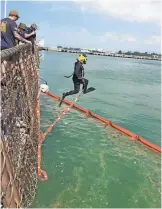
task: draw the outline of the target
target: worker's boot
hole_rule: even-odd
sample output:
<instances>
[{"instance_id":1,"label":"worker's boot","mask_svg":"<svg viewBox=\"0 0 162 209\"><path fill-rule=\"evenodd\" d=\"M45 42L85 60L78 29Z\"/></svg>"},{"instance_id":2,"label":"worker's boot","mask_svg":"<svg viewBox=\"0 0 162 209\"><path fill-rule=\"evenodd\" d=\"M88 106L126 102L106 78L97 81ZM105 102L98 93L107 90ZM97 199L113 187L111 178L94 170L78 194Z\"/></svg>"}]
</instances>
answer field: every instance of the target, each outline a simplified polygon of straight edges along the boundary
<instances>
[{"instance_id":1,"label":"worker's boot","mask_svg":"<svg viewBox=\"0 0 162 209\"><path fill-rule=\"evenodd\" d=\"M67 95L66 93L63 93L62 98L60 102L59 107L60 107L63 101Z\"/></svg>"}]
</instances>

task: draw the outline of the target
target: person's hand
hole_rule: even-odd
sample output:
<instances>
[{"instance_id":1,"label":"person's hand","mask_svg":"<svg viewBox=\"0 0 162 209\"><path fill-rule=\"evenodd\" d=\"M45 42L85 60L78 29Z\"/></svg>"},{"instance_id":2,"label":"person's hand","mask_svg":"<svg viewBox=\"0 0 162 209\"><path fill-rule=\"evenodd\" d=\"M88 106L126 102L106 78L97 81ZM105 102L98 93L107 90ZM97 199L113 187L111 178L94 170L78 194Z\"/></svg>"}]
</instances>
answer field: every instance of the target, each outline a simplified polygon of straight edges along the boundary
<instances>
[{"instance_id":1,"label":"person's hand","mask_svg":"<svg viewBox=\"0 0 162 209\"><path fill-rule=\"evenodd\" d=\"M26 43L32 44L31 41L26 40Z\"/></svg>"},{"instance_id":2,"label":"person's hand","mask_svg":"<svg viewBox=\"0 0 162 209\"><path fill-rule=\"evenodd\" d=\"M34 31L33 30L32 35L35 35L37 33Z\"/></svg>"}]
</instances>

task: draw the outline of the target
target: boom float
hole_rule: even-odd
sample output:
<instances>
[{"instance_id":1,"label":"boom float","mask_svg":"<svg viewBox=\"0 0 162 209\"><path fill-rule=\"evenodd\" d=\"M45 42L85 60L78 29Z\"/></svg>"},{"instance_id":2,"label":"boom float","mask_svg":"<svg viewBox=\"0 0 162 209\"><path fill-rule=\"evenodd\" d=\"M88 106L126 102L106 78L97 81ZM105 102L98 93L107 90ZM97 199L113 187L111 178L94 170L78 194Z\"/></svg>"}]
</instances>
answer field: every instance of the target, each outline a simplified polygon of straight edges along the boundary
<instances>
[{"instance_id":1,"label":"boom float","mask_svg":"<svg viewBox=\"0 0 162 209\"><path fill-rule=\"evenodd\" d=\"M150 142L143 138L128 130L124 128L117 125L109 120L106 119L90 111L89 110L79 106L80 105L73 104L72 107L81 112L95 119L96 119L101 122L106 124L107 125L112 127L122 133L126 135L131 139L137 140L146 146L152 149L153 150L161 153L162 152L162 148ZM62 99L58 96L50 92L46 92L42 94L44 94L56 100L60 100ZM63 102L68 105L70 105L73 103L71 102L67 100L64 100Z\"/></svg>"}]
</instances>

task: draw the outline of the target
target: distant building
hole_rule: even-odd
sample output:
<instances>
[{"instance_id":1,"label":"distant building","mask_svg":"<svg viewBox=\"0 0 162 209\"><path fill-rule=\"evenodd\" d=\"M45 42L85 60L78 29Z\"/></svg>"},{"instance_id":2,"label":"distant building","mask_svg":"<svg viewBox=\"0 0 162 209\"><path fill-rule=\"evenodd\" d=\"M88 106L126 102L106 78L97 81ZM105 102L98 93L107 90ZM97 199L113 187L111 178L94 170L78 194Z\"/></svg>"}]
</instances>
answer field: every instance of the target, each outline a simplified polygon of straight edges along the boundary
<instances>
[{"instance_id":1,"label":"distant building","mask_svg":"<svg viewBox=\"0 0 162 209\"><path fill-rule=\"evenodd\" d=\"M103 47L102 49L96 49L96 51L100 52L104 52L104 51Z\"/></svg>"},{"instance_id":2,"label":"distant building","mask_svg":"<svg viewBox=\"0 0 162 209\"><path fill-rule=\"evenodd\" d=\"M58 48L56 47L49 47L48 50L54 51L58 51Z\"/></svg>"},{"instance_id":3,"label":"distant building","mask_svg":"<svg viewBox=\"0 0 162 209\"><path fill-rule=\"evenodd\" d=\"M62 52L62 48L57 48L57 50L58 52Z\"/></svg>"},{"instance_id":4,"label":"distant building","mask_svg":"<svg viewBox=\"0 0 162 209\"><path fill-rule=\"evenodd\" d=\"M155 59L160 57L157 55L152 55L152 57Z\"/></svg>"},{"instance_id":5,"label":"distant building","mask_svg":"<svg viewBox=\"0 0 162 209\"><path fill-rule=\"evenodd\" d=\"M81 49L81 52L84 53L90 53L90 50L88 49Z\"/></svg>"}]
</instances>

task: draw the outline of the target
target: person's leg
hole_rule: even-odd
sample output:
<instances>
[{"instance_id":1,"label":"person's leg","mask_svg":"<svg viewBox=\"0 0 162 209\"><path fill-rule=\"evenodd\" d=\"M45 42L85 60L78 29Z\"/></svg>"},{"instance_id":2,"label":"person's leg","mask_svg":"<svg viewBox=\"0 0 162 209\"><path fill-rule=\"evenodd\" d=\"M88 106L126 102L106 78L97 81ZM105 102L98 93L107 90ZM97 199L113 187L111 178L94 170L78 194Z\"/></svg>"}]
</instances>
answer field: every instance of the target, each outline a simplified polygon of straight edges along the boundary
<instances>
[{"instance_id":1,"label":"person's leg","mask_svg":"<svg viewBox=\"0 0 162 209\"><path fill-rule=\"evenodd\" d=\"M80 82L74 82L74 90L64 93L63 93L61 102L60 102L59 106L61 106L62 102L65 98L67 96L79 93L80 87Z\"/></svg>"},{"instance_id":2,"label":"person's leg","mask_svg":"<svg viewBox=\"0 0 162 209\"><path fill-rule=\"evenodd\" d=\"M82 80L83 88L82 86L83 93L85 93L87 89L88 84L88 80L84 78Z\"/></svg>"},{"instance_id":3,"label":"person's leg","mask_svg":"<svg viewBox=\"0 0 162 209\"><path fill-rule=\"evenodd\" d=\"M68 91L70 92L63 93L62 99L63 99L67 96L68 96L79 93L80 89L80 83L78 82L74 82L74 90Z\"/></svg>"},{"instance_id":4,"label":"person's leg","mask_svg":"<svg viewBox=\"0 0 162 209\"><path fill-rule=\"evenodd\" d=\"M68 92L65 93L66 97L67 96L79 93L80 89L80 83L78 82L74 82L74 90L72 90Z\"/></svg>"}]
</instances>

